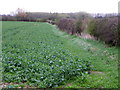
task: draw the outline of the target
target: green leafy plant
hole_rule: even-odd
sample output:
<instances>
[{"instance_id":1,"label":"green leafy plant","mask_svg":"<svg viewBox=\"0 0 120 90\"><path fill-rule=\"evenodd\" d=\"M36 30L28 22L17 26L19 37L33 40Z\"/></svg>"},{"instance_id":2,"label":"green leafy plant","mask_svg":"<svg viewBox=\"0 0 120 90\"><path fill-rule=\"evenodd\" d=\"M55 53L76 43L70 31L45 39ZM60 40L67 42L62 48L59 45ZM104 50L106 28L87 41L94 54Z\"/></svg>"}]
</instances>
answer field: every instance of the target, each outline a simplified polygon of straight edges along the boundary
<instances>
[{"instance_id":1,"label":"green leafy plant","mask_svg":"<svg viewBox=\"0 0 120 90\"><path fill-rule=\"evenodd\" d=\"M20 22L4 22L3 25L3 42L2 47L3 53L2 58L3 56L3 65L4 69L3 76L3 81L6 82L23 82L30 83L35 86L44 88L49 87L56 87L63 83L64 81L68 80L72 77L77 76L82 76L91 69L90 67L90 63L86 60L81 60L81 58L76 54L73 55L71 51L65 47L64 48L64 43L68 40L64 40L62 39L64 38L56 36L51 30L54 28L44 23L36 23L30 22L32 23ZM40 26L38 27L35 26Z\"/></svg>"}]
</instances>

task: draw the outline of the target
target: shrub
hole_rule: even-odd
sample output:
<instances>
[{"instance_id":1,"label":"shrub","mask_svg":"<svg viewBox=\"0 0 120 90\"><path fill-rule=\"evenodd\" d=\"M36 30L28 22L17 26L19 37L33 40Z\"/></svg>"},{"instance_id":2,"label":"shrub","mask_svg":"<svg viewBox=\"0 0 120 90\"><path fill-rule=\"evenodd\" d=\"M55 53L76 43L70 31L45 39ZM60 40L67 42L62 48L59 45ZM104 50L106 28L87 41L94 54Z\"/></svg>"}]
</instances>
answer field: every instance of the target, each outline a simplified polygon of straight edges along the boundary
<instances>
[{"instance_id":1,"label":"shrub","mask_svg":"<svg viewBox=\"0 0 120 90\"><path fill-rule=\"evenodd\" d=\"M76 27L76 32L80 34L82 31L81 27L82 25L82 21L80 20L78 20L75 25Z\"/></svg>"},{"instance_id":2,"label":"shrub","mask_svg":"<svg viewBox=\"0 0 120 90\"><path fill-rule=\"evenodd\" d=\"M95 20L92 20L88 25L88 31L91 35L95 35L96 25Z\"/></svg>"},{"instance_id":3,"label":"shrub","mask_svg":"<svg viewBox=\"0 0 120 90\"><path fill-rule=\"evenodd\" d=\"M103 41L108 44L115 45L117 45L117 40L118 34L117 36L118 28L117 30L118 24L118 19L115 17L111 18L103 18L95 19L95 20L90 22L88 29L89 29L89 33L93 35L99 39Z\"/></svg>"},{"instance_id":4,"label":"shrub","mask_svg":"<svg viewBox=\"0 0 120 90\"><path fill-rule=\"evenodd\" d=\"M75 24L75 20L73 19L63 18L65 19L61 19L58 23L58 27L62 30L67 32L68 33L74 35L72 34L76 33Z\"/></svg>"}]
</instances>

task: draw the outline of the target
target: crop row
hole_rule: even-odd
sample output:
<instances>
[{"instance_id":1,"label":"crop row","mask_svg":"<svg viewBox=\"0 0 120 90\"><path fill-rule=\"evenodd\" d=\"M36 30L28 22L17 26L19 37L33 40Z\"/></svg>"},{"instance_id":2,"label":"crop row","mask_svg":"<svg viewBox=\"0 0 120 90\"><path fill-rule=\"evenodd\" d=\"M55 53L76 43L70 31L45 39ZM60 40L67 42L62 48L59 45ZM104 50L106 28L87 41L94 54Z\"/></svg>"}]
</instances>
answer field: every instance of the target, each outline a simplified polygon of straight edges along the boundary
<instances>
[{"instance_id":1,"label":"crop row","mask_svg":"<svg viewBox=\"0 0 120 90\"><path fill-rule=\"evenodd\" d=\"M68 48L67 50L64 46L65 41L66 43L66 39L64 39L56 35L52 32L53 27L45 23L34 23L12 22L3 22L3 36L8 35L5 37L3 37L2 50L3 56L2 54L3 68L4 66L3 73L3 82L23 82L30 83L38 87L55 87L59 85L63 82L67 80L71 79L71 77L79 75L83 75L85 73L90 70L90 64L89 62L85 60L81 60L79 56L77 55L73 55L73 52L72 54ZM4 27L8 25L12 26L10 27ZM18 28L13 28L15 27L20 27ZM11 31L11 32L9 31L10 29Z\"/></svg>"}]
</instances>

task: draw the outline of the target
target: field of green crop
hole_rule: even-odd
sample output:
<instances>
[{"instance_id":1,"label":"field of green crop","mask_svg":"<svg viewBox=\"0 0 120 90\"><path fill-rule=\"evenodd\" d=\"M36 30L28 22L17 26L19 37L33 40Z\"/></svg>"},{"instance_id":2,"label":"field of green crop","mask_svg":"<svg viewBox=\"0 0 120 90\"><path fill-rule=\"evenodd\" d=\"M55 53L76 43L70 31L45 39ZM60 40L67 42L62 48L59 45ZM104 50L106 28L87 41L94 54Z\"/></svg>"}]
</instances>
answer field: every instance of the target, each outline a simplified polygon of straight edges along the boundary
<instances>
[{"instance_id":1,"label":"field of green crop","mask_svg":"<svg viewBox=\"0 0 120 90\"><path fill-rule=\"evenodd\" d=\"M116 47L109 47L103 43L95 40L89 40L80 38L73 35L74 36L68 35L68 34L57 29L56 27L46 23L34 22L12 22L8 21L10 22L3 22L2 37L2 51L3 79L3 84L8 82L8 88L23 87L29 86L30 87L46 88L50 87L65 88L118 88L118 48ZM88 70L89 72L91 74L88 74Z\"/></svg>"},{"instance_id":2,"label":"field of green crop","mask_svg":"<svg viewBox=\"0 0 120 90\"><path fill-rule=\"evenodd\" d=\"M77 54L75 55L65 47L64 48L64 44L67 40L54 34L53 30L52 32L53 27L51 25L44 23L37 23L28 22L30 23L22 22L3 22L3 29L2 34L3 40L2 44L3 62L4 73L3 74L3 81L6 82L11 83L9 82L19 83L21 82L28 83L36 87L40 87L44 88L49 87L56 87L63 83L65 81L70 79L71 77L79 75L82 76L90 70L90 63L86 60L81 60L81 59Z\"/></svg>"}]
</instances>

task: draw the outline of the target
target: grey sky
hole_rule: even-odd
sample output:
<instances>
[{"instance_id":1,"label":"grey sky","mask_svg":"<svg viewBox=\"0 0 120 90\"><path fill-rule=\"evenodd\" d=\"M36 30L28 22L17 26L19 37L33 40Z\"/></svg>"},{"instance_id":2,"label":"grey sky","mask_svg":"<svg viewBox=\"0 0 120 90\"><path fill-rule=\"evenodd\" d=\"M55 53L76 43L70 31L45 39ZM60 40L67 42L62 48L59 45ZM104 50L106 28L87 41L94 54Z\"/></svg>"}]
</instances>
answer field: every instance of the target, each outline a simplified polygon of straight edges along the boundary
<instances>
[{"instance_id":1,"label":"grey sky","mask_svg":"<svg viewBox=\"0 0 120 90\"><path fill-rule=\"evenodd\" d=\"M17 8L21 8L27 10L25 11L38 12L64 12L62 13L71 12L75 12L84 11L90 13L117 13L118 11L118 1L120 0L2 0L0 3L0 14L10 14L10 13L15 11Z\"/></svg>"}]
</instances>

